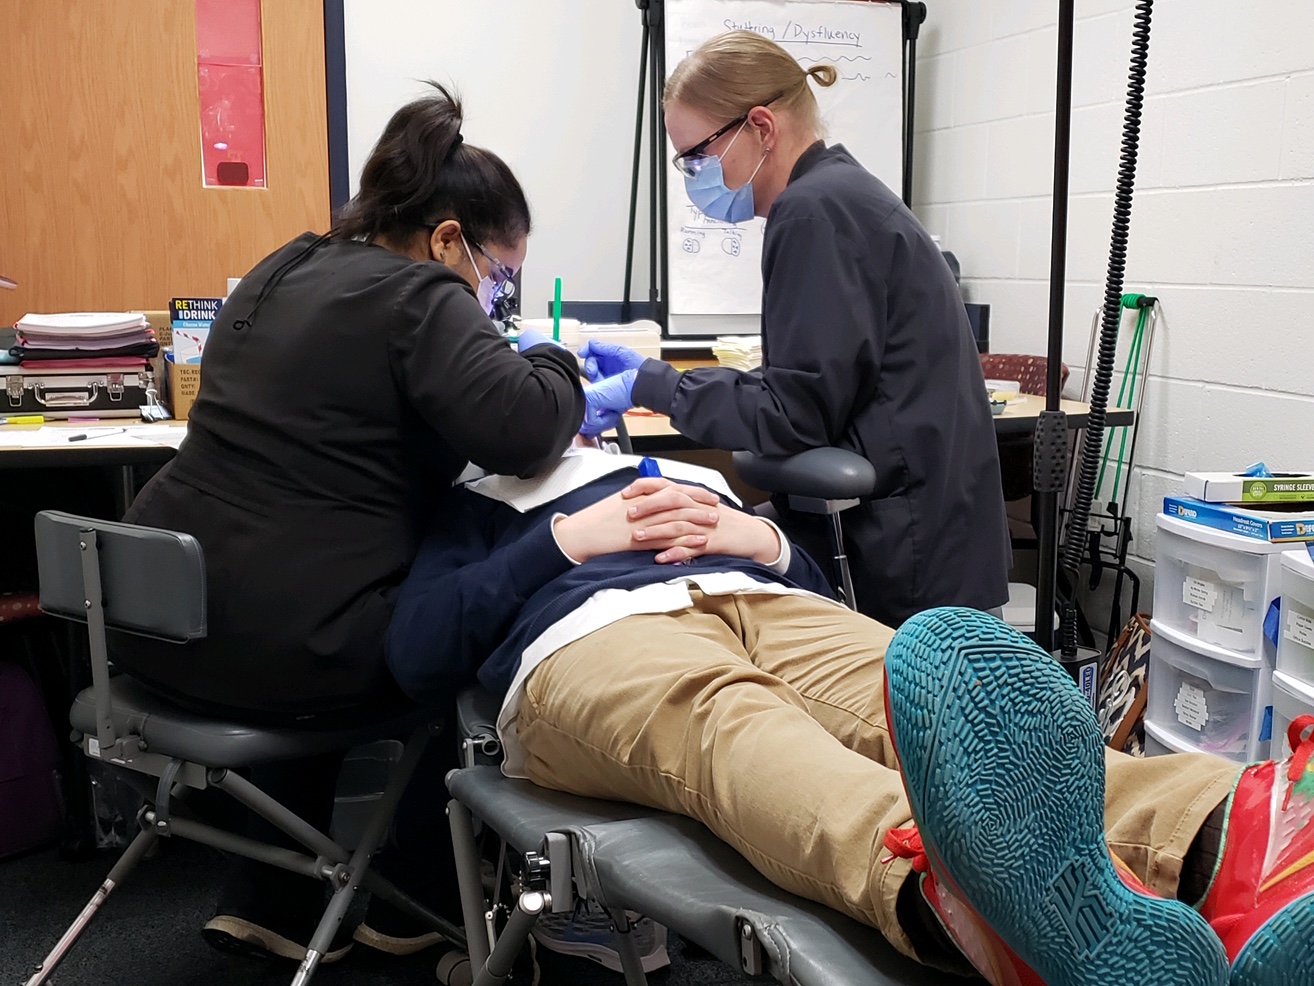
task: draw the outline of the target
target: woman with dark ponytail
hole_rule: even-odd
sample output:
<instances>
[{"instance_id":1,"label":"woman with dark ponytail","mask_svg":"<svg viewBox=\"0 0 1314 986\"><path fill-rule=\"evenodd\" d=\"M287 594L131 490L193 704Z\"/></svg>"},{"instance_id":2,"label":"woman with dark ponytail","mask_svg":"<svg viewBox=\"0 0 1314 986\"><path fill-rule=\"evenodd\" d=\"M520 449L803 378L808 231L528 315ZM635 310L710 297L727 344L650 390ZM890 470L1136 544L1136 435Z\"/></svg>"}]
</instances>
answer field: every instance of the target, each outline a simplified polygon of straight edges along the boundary
<instances>
[{"instance_id":1,"label":"woman with dark ponytail","mask_svg":"<svg viewBox=\"0 0 1314 986\"><path fill-rule=\"evenodd\" d=\"M141 491L126 520L189 533L201 542L207 564L209 633L180 660L175 647L137 640L116 650L117 666L176 700L205 710L268 722L351 716L357 710L400 695L385 666L384 643L396 590L412 563L428 503L472 462L491 472L527 475L561 454L581 426L583 402L575 356L556 346L521 341L522 352L510 348L488 315L524 260L531 223L526 197L511 170L496 154L463 141L461 103L438 85L393 115L362 171L359 190L326 235L304 234L266 257L242 279L215 319L205 350L202 382L180 453ZM230 883L206 934L215 945L300 959L315 924L321 885L247 865ZM339 756L263 778L266 787L323 831L327 831ZM451 867L441 859L444 839L424 845L432 881L443 882ZM371 943L395 951L415 945L403 935L379 933ZM460 923L452 879L452 901L432 905ZM438 739L429 748L454 755L455 743Z\"/></svg>"},{"instance_id":2,"label":"woman with dark ponytail","mask_svg":"<svg viewBox=\"0 0 1314 986\"><path fill-rule=\"evenodd\" d=\"M934 242L899 198L840 145L827 146L812 86L829 87L838 80L833 65L802 67L785 49L757 33L733 31L711 38L678 64L667 79L663 100L666 126L690 201L710 219L733 223L764 217L762 337L763 367L749 374L723 367L683 372L607 343L589 343L585 367L607 378L586 388L586 432L633 403L670 415L676 429L710 447L785 456L815 447L838 446L867 457L878 474L873 496L845 513L844 532L860 611L894 628L922 609L949 604L992 610L1005 604L1011 557L994 429L974 339L954 277ZM820 558L831 555L825 524L813 515L795 513L782 498L776 505L787 533Z\"/></svg>"}]
</instances>

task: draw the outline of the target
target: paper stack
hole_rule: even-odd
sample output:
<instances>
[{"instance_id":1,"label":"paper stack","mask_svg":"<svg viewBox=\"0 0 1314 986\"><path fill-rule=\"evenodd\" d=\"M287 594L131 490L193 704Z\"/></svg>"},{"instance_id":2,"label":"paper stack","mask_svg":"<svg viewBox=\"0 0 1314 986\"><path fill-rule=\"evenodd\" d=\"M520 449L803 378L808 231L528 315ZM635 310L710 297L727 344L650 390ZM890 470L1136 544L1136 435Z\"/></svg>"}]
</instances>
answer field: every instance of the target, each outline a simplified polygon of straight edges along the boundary
<instances>
[{"instance_id":1,"label":"paper stack","mask_svg":"<svg viewBox=\"0 0 1314 986\"><path fill-rule=\"evenodd\" d=\"M723 336L716 339L712 347L713 353L720 365L744 371L755 369L762 364L761 336Z\"/></svg>"},{"instance_id":2,"label":"paper stack","mask_svg":"<svg viewBox=\"0 0 1314 986\"><path fill-rule=\"evenodd\" d=\"M158 345L145 317L138 313L108 312L76 312L51 314L26 314L15 324L13 341L6 338L10 354L20 360L24 369L126 368L130 366L139 367L158 352Z\"/></svg>"}]
</instances>

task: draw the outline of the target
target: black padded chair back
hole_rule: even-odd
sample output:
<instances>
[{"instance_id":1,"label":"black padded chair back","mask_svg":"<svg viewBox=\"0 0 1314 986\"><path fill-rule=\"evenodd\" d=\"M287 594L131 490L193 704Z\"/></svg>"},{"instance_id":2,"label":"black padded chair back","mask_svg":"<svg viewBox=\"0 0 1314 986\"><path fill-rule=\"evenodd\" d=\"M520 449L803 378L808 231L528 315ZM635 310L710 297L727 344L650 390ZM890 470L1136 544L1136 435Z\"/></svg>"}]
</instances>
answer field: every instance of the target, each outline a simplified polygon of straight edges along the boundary
<instances>
[{"instance_id":1,"label":"black padded chair back","mask_svg":"<svg viewBox=\"0 0 1314 986\"><path fill-rule=\"evenodd\" d=\"M87 615L83 562L88 531L95 534L106 628L182 642L206 636L206 583L204 561L200 544L191 535L43 510L34 519L42 611L85 624Z\"/></svg>"}]
</instances>

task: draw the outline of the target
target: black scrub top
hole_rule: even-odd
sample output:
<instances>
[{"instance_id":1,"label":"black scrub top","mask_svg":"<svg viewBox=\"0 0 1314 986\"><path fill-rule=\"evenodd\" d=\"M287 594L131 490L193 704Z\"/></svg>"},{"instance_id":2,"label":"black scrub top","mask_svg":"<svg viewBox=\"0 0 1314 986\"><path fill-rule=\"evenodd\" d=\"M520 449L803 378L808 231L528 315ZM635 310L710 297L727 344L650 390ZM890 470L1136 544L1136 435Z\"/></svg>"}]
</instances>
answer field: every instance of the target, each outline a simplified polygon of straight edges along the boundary
<instances>
[{"instance_id":1,"label":"black scrub top","mask_svg":"<svg viewBox=\"0 0 1314 986\"><path fill-rule=\"evenodd\" d=\"M643 364L632 392L636 403L670 415L677 430L711 447L782 456L821 446L836 446L860 453L877 468L876 494L842 516L859 609L894 628L919 610L943 604L988 609L1004 605L1011 560L995 435L978 355L957 284L937 247L900 199L839 145L827 148L820 141L803 153L767 218L763 256L762 368L747 373L725 368L699 368L682 373L654 359ZM811 547L813 521L786 514L786 529Z\"/></svg>"},{"instance_id":2,"label":"black scrub top","mask_svg":"<svg viewBox=\"0 0 1314 986\"><path fill-rule=\"evenodd\" d=\"M183 648L128 638L116 640L116 663L157 688L195 703L276 715L326 711L366 704L390 689L383 651L394 591L408 571L432 497L446 490L470 460L493 472L527 474L560 454L580 427L584 406L575 357L547 344L516 354L486 316L466 281L437 262L417 262L376 244L331 241L317 247L270 285L271 277L314 241L307 233L265 259L243 278L216 317L204 352L202 382L180 453L144 489L125 518L136 523L192 533L205 551L210 635Z\"/></svg>"}]
</instances>

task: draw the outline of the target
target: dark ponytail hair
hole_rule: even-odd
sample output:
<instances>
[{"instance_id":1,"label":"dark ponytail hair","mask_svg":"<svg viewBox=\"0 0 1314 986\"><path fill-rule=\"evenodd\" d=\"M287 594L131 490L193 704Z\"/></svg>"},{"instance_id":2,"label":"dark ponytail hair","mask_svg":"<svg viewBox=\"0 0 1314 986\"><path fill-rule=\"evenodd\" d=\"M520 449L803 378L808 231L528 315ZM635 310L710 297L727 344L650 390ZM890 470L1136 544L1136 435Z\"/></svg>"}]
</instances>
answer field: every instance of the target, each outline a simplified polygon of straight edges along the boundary
<instances>
[{"instance_id":1,"label":"dark ponytail hair","mask_svg":"<svg viewBox=\"0 0 1314 986\"><path fill-rule=\"evenodd\" d=\"M529 233L531 226L529 207L520 184L508 166L493 152L464 143L460 131L463 119L461 103L447 88L435 82L428 83L436 92L415 100L395 111L363 167L358 193L341 209L331 235L338 240L384 237L402 244L443 221L455 218L472 243L512 244Z\"/></svg>"}]
</instances>

